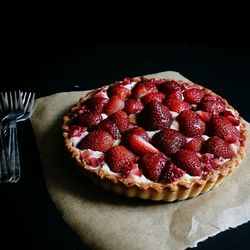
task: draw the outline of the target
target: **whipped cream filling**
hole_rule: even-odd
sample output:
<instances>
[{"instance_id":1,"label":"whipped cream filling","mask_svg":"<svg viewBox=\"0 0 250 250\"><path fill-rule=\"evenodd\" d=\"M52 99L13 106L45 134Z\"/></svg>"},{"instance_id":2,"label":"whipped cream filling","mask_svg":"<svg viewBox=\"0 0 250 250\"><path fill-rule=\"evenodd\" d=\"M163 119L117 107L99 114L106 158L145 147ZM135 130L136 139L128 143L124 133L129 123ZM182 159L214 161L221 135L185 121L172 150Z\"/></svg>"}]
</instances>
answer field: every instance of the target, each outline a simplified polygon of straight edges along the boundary
<instances>
[{"instance_id":1,"label":"whipped cream filling","mask_svg":"<svg viewBox=\"0 0 250 250\"><path fill-rule=\"evenodd\" d=\"M86 131L85 131L79 136L72 137L68 140L73 143L72 144L75 148L79 142L90 132Z\"/></svg>"}]
</instances>

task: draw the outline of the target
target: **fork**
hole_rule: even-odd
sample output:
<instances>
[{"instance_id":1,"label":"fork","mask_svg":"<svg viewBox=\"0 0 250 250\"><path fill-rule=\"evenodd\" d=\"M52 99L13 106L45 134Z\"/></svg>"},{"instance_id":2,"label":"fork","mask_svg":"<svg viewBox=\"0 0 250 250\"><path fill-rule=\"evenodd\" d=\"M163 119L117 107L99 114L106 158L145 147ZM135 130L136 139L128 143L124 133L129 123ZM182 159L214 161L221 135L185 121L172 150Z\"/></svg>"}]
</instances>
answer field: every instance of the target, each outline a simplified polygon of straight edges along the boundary
<instances>
[{"instance_id":1,"label":"fork","mask_svg":"<svg viewBox=\"0 0 250 250\"><path fill-rule=\"evenodd\" d=\"M8 121L7 124L8 146L9 166L9 182L17 182L20 178L21 172L20 165L19 150L18 146L17 129L17 122L23 121L29 118L33 107L34 102L35 94L24 92L26 93L22 93L19 90L18 95L15 91L13 96L11 92L5 94L1 93L1 99L3 103L4 111L8 114L4 119Z\"/></svg>"},{"instance_id":2,"label":"fork","mask_svg":"<svg viewBox=\"0 0 250 250\"><path fill-rule=\"evenodd\" d=\"M1 151L0 160L0 182L6 182L7 175L7 171L9 167L8 165L9 163L7 151L7 148L5 139L3 126L2 122L6 117L7 116L3 114L3 109L1 103L0 104L0 147Z\"/></svg>"}]
</instances>

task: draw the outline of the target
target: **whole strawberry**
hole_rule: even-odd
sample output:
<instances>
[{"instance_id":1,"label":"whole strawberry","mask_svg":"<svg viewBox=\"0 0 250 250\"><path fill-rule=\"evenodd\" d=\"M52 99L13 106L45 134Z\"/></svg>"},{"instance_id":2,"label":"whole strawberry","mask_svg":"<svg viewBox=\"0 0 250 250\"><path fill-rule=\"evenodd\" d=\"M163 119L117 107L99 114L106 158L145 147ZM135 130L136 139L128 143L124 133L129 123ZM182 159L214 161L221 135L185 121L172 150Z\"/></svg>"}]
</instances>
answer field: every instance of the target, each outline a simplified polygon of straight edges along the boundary
<instances>
[{"instance_id":1,"label":"whole strawberry","mask_svg":"<svg viewBox=\"0 0 250 250\"><path fill-rule=\"evenodd\" d=\"M204 96L205 94L203 90L201 89L196 88L193 88L185 90L183 94L184 96L184 100L190 103L191 104L196 104L200 103L200 102Z\"/></svg>"},{"instance_id":2,"label":"whole strawberry","mask_svg":"<svg viewBox=\"0 0 250 250\"><path fill-rule=\"evenodd\" d=\"M172 118L168 108L161 103L157 101L151 101L151 102L147 104L138 116L138 122L140 126L147 130L157 130L167 128L169 128L171 124Z\"/></svg>"},{"instance_id":3,"label":"whole strawberry","mask_svg":"<svg viewBox=\"0 0 250 250\"><path fill-rule=\"evenodd\" d=\"M155 147L165 154L170 155L176 153L179 149L185 145L186 141L186 137L180 132L176 130L170 129L164 129L154 135L152 139L152 142Z\"/></svg>"},{"instance_id":4,"label":"whole strawberry","mask_svg":"<svg viewBox=\"0 0 250 250\"><path fill-rule=\"evenodd\" d=\"M125 132L128 128L130 123L129 120L127 113L123 111L119 111L115 113L110 116L109 115L109 119L113 121L117 126L119 130L121 133Z\"/></svg>"},{"instance_id":5,"label":"whole strawberry","mask_svg":"<svg viewBox=\"0 0 250 250\"><path fill-rule=\"evenodd\" d=\"M114 122L107 118L108 119L106 119L102 121L98 124L98 128L107 132L115 139L120 139L121 137L120 131L119 130L117 126Z\"/></svg>"},{"instance_id":6,"label":"whole strawberry","mask_svg":"<svg viewBox=\"0 0 250 250\"><path fill-rule=\"evenodd\" d=\"M138 162L139 167L142 169L144 175L149 179L155 182L157 182L160 180L162 173L163 170L168 159L166 157L161 154L154 153L150 153L142 156Z\"/></svg>"},{"instance_id":7,"label":"whole strawberry","mask_svg":"<svg viewBox=\"0 0 250 250\"><path fill-rule=\"evenodd\" d=\"M200 152L202 148L202 146L204 142L204 141L203 137L199 135L199 136L194 137L192 140L187 143L186 144L183 148L186 149L191 150L195 152Z\"/></svg>"},{"instance_id":8,"label":"whole strawberry","mask_svg":"<svg viewBox=\"0 0 250 250\"><path fill-rule=\"evenodd\" d=\"M102 118L101 114L92 112L86 112L77 116L77 121L78 121L80 125L90 128L91 128L97 125L101 122L103 118Z\"/></svg>"},{"instance_id":9,"label":"whole strawberry","mask_svg":"<svg viewBox=\"0 0 250 250\"><path fill-rule=\"evenodd\" d=\"M125 105L124 110L128 115L131 114L135 114L141 111L143 108L144 107L140 100L130 99L129 99L125 101Z\"/></svg>"},{"instance_id":10,"label":"whole strawberry","mask_svg":"<svg viewBox=\"0 0 250 250\"><path fill-rule=\"evenodd\" d=\"M181 112L178 118L180 129L180 131L189 137L193 137L195 136L204 134L206 128L206 124L205 123L196 112L190 110L186 110L182 112Z\"/></svg>"},{"instance_id":11,"label":"whole strawberry","mask_svg":"<svg viewBox=\"0 0 250 250\"><path fill-rule=\"evenodd\" d=\"M234 153L230 147L224 140L217 136L214 136L210 138L205 142L204 149L205 152L212 153L215 157L220 158L218 157L226 158L224 159L230 158L234 156Z\"/></svg>"},{"instance_id":12,"label":"whole strawberry","mask_svg":"<svg viewBox=\"0 0 250 250\"><path fill-rule=\"evenodd\" d=\"M143 97L142 98L143 105L144 103L145 105L150 102L153 101L157 101L162 102L165 98L165 94L164 94L160 92L155 92L157 93L151 92L153 93L150 93L146 95Z\"/></svg>"},{"instance_id":13,"label":"whole strawberry","mask_svg":"<svg viewBox=\"0 0 250 250\"><path fill-rule=\"evenodd\" d=\"M201 110L208 112L214 115L218 115L225 110L225 106L223 102L220 100L215 101L211 100L207 100L207 101L202 100L202 101L199 106Z\"/></svg>"},{"instance_id":14,"label":"whole strawberry","mask_svg":"<svg viewBox=\"0 0 250 250\"><path fill-rule=\"evenodd\" d=\"M120 173L125 175L132 169L135 158L134 154L126 148L123 146L119 145L111 148L111 149L106 152L105 157L106 160L109 167L113 172Z\"/></svg>"},{"instance_id":15,"label":"whole strawberry","mask_svg":"<svg viewBox=\"0 0 250 250\"><path fill-rule=\"evenodd\" d=\"M177 166L185 171L189 174L193 176L201 176L202 174L201 163L195 152L189 150L183 149L181 149L175 154L174 159Z\"/></svg>"},{"instance_id":16,"label":"whole strawberry","mask_svg":"<svg viewBox=\"0 0 250 250\"><path fill-rule=\"evenodd\" d=\"M155 84L151 83L152 82L148 82L140 81L142 82L138 82L132 90L131 95L131 97L135 99L139 99L148 94L149 93L154 93L158 92L157 88L156 88Z\"/></svg>"},{"instance_id":17,"label":"whole strawberry","mask_svg":"<svg viewBox=\"0 0 250 250\"><path fill-rule=\"evenodd\" d=\"M211 118L209 124L209 131L211 135L215 135L227 140L227 138L230 138L230 143L235 142L237 139L237 137L240 137L240 133L235 126L233 126L231 122L230 122L225 118L217 116L215 116ZM232 138L235 138L233 141ZM233 134L234 136L234 137L232 136Z\"/></svg>"},{"instance_id":18,"label":"whole strawberry","mask_svg":"<svg viewBox=\"0 0 250 250\"><path fill-rule=\"evenodd\" d=\"M98 151L105 152L111 148L114 141L114 140L111 135L107 132L102 130L95 130L87 135L78 143L77 148L82 149L80 150L86 149L90 149L94 151Z\"/></svg>"},{"instance_id":19,"label":"whole strawberry","mask_svg":"<svg viewBox=\"0 0 250 250\"><path fill-rule=\"evenodd\" d=\"M128 89L124 87L120 84L114 84L112 85L111 85L107 91L107 92L110 98L111 97L117 95L119 98L123 100L129 97L131 93L132 92Z\"/></svg>"}]
</instances>

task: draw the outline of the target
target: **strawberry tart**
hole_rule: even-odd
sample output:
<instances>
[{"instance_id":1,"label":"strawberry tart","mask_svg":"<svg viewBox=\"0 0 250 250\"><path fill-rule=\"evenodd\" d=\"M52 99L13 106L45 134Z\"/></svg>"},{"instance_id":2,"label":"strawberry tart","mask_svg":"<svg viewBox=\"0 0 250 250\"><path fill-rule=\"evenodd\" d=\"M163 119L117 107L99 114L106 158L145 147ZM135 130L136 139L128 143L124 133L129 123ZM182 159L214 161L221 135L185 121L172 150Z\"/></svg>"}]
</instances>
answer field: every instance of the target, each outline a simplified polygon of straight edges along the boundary
<instances>
[{"instance_id":1,"label":"strawberry tart","mask_svg":"<svg viewBox=\"0 0 250 250\"><path fill-rule=\"evenodd\" d=\"M246 147L247 135L244 121L233 107L229 105L227 101L210 90L199 85L189 82L176 81L171 79L142 78L127 78L94 90L78 101L64 117L63 124L63 135L65 144L76 164L83 173L105 189L130 197L137 197L145 199L171 201L187 199L206 192L215 187L226 177L235 171L244 157Z\"/></svg>"}]
</instances>

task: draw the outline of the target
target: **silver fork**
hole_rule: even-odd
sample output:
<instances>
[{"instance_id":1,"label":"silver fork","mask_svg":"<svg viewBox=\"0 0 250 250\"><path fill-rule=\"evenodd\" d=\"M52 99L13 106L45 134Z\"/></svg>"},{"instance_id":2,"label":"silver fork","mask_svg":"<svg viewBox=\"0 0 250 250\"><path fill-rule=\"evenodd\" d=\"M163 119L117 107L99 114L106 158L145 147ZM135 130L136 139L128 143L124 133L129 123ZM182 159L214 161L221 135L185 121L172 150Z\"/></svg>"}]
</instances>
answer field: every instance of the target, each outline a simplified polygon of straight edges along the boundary
<instances>
[{"instance_id":1,"label":"silver fork","mask_svg":"<svg viewBox=\"0 0 250 250\"><path fill-rule=\"evenodd\" d=\"M0 159L0 182L4 182L8 181L7 178L8 178L7 173L9 166L9 159L7 151L7 147L5 138L4 133L3 125L2 120L3 122L6 117L7 116L3 114L3 109L1 103L0 104L0 148L1 152Z\"/></svg>"},{"instance_id":2,"label":"silver fork","mask_svg":"<svg viewBox=\"0 0 250 250\"><path fill-rule=\"evenodd\" d=\"M22 121L28 119L31 113L33 106L35 94L25 92L24 94L19 91L17 95L16 91L12 96L12 93L4 93L6 94L1 93L1 97L4 107L4 111L8 114L5 119L7 122L7 133L9 164L9 182L17 182L20 178L21 174L20 163L18 143L17 132L17 122Z\"/></svg>"}]
</instances>

